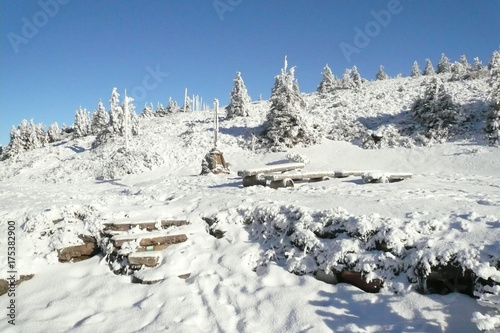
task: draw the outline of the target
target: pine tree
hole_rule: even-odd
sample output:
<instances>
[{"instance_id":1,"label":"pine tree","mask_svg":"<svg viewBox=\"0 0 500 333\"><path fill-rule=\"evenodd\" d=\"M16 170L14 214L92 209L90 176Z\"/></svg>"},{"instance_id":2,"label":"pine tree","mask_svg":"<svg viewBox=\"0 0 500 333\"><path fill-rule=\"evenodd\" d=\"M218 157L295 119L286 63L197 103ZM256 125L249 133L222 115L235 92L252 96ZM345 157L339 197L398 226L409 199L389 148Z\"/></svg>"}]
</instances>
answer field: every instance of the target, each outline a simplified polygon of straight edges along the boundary
<instances>
[{"instance_id":1,"label":"pine tree","mask_svg":"<svg viewBox=\"0 0 500 333\"><path fill-rule=\"evenodd\" d=\"M461 113L461 109L457 104L453 103L451 96L445 91L444 86L441 80L435 77L428 84L423 98L420 98L415 101L412 107L412 113L413 117L429 130L431 130L438 136L447 135L447 130L453 125L457 123L460 119Z\"/></svg>"},{"instance_id":2,"label":"pine tree","mask_svg":"<svg viewBox=\"0 0 500 333\"><path fill-rule=\"evenodd\" d=\"M355 87L355 85L352 79L351 74L351 70L349 69L345 69L344 73L343 73L341 81L341 85L342 89L354 89Z\"/></svg>"},{"instance_id":3,"label":"pine tree","mask_svg":"<svg viewBox=\"0 0 500 333\"><path fill-rule=\"evenodd\" d=\"M423 75L428 76L434 75L435 73L435 71L431 62L430 59L426 59L426 65L424 70Z\"/></svg>"},{"instance_id":4,"label":"pine tree","mask_svg":"<svg viewBox=\"0 0 500 333\"><path fill-rule=\"evenodd\" d=\"M447 73L451 72L451 65L449 61L449 60L443 52L440 61L438 62L437 69L436 73L439 74Z\"/></svg>"},{"instance_id":5,"label":"pine tree","mask_svg":"<svg viewBox=\"0 0 500 333\"><path fill-rule=\"evenodd\" d=\"M56 122L52 124L51 124L47 132L48 138L48 142L51 143L59 141L62 138L61 131L58 126L58 123Z\"/></svg>"},{"instance_id":6,"label":"pine tree","mask_svg":"<svg viewBox=\"0 0 500 333\"><path fill-rule=\"evenodd\" d=\"M460 60L460 64L461 64L467 69L469 69L470 66L465 55L461 55Z\"/></svg>"},{"instance_id":7,"label":"pine tree","mask_svg":"<svg viewBox=\"0 0 500 333\"><path fill-rule=\"evenodd\" d=\"M321 82L320 83L317 88L317 92L321 94L330 94L335 92L339 87L339 83L338 79L334 76L331 70L327 64L324 68L324 72L322 73L323 77Z\"/></svg>"},{"instance_id":8,"label":"pine tree","mask_svg":"<svg viewBox=\"0 0 500 333\"><path fill-rule=\"evenodd\" d=\"M36 125L35 130L37 138L39 145L39 147L43 147L49 143L49 138L47 132L46 132L44 127L43 124L40 123Z\"/></svg>"},{"instance_id":9,"label":"pine tree","mask_svg":"<svg viewBox=\"0 0 500 333\"><path fill-rule=\"evenodd\" d=\"M3 160L16 156L25 151L25 145L23 129L21 128L23 123L24 122L24 126L27 124L26 120L25 120L17 127L12 126L10 133L10 141L6 148L3 151L1 158Z\"/></svg>"},{"instance_id":10,"label":"pine tree","mask_svg":"<svg viewBox=\"0 0 500 333\"><path fill-rule=\"evenodd\" d=\"M452 75L450 79L450 81L459 81L467 78L469 74L468 67L465 66L464 63L460 62L456 62L451 65L451 71Z\"/></svg>"},{"instance_id":11,"label":"pine tree","mask_svg":"<svg viewBox=\"0 0 500 333\"><path fill-rule=\"evenodd\" d=\"M112 95L110 100L109 121L109 127L110 132L122 134L123 124L123 111L120 105L119 98L120 96L118 92L116 87L112 90Z\"/></svg>"},{"instance_id":12,"label":"pine tree","mask_svg":"<svg viewBox=\"0 0 500 333\"><path fill-rule=\"evenodd\" d=\"M284 150L287 148L292 147L300 143L307 145L316 142L316 138L312 135L313 133L309 128L302 114L305 110L306 104L298 90L298 86L294 75L295 71L294 66L287 72L287 63L285 58L285 65L280 74L275 77L275 83L272 92L270 109L268 113L263 134L265 138L273 150Z\"/></svg>"},{"instance_id":13,"label":"pine tree","mask_svg":"<svg viewBox=\"0 0 500 333\"><path fill-rule=\"evenodd\" d=\"M191 101L189 96L187 96L185 100L184 104L181 109L186 112L190 112L191 110Z\"/></svg>"},{"instance_id":14,"label":"pine tree","mask_svg":"<svg viewBox=\"0 0 500 333\"><path fill-rule=\"evenodd\" d=\"M109 123L109 115L106 111L102 102L103 101L99 101L98 106L98 108L94 110L91 121L91 133L95 135L99 134L101 132L106 129Z\"/></svg>"},{"instance_id":15,"label":"pine tree","mask_svg":"<svg viewBox=\"0 0 500 333\"><path fill-rule=\"evenodd\" d=\"M411 72L411 77L417 77L421 76L421 72L419 67L417 61L414 61L414 62Z\"/></svg>"},{"instance_id":16,"label":"pine tree","mask_svg":"<svg viewBox=\"0 0 500 333\"><path fill-rule=\"evenodd\" d=\"M486 131L491 143L498 145L500 141L500 53L497 51L495 51L489 63L488 67L490 71L490 85L492 89L491 92L491 111L487 117Z\"/></svg>"},{"instance_id":17,"label":"pine tree","mask_svg":"<svg viewBox=\"0 0 500 333\"><path fill-rule=\"evenodd\" d=\"M389 78L389 76L385 73L383 65L380 65L378 73L376 75L376 80L385 80Z\"/></svg>"},{"instance_id":18,"label":"pine tree","mask_svg":"<svg viewBox=\"0 0 500 333\"><path fill-rule=\"evenodd\" d=\"M168 108L165 108L162 103L159 103L158 101L156 111L156 116L161 117L165 117L169 113Z\"/></svg>"},{"instance_id":19,"label":"pine tree","mask_svg":"<svg viewBox=\"0 0 500 333\"><path fill-rule=\"evenodd\" d=\"M172 114L172 113L176 113L180 111L180 109L176 101L173 101L171 97L169 97L169 103L166 109L166 112Z\"/></svg>"},{"instance_id":20,"label":"pine tree","mask_svg":"<svg viewBox=\"0 0 500 333\"><path fill-rule=\"evenodd\" d=\"M359 89L362 87L363 81L363 80L358 72L357 68L358 67L354 66L353 67L351 70L351 78L354 84L355 88Z\"/></svg>"},{"instance_id":21,"label":"pine tree","mask_svg":"<svg viewBox=\"0 0 500 333\"><path fill-rule=\"evenodd\" d=\"M84 109L79 108L76 112L75 115L74 132L74 136L75 138L88 136L91 132L91 120L88 111Z\"/></svg>"},{"instance_id":22,"label":"pine tree","mask_svg":"<svg viewBox=\"0 0 500 333\"><path fill-rule=\"evenodd\" d=\"M145 118L154 118L155 116L154 108L152 103L150 103L150 105L145 104L145 105L141 114L140 117Z\"/></svg>"},{"instance_id":23,"label":"pine tree","mask_svg":"<svg viewBox=\"0 0 500 333\"><path fill-rule=\"evenodd\" d=\"M234 86L230 96L230 105L226 106L227 118L229 119L240 116L249 116L249 109L251 100L247 92L247 89L241 76L241 72L237 72L237 76L234 80Z\"/></svg>"},{"instance_id":24,"label":"pine tree","mask_svg":"<svg viewBox=\"0 0 500 333\"><path fill-rule=\"evenodd\" d=\"M484 67L484 66L478 57L475 57L474 60L474 65L472 66L472 70L475 71L480 71L485 68Z\"/></svg>"}]
</instances>

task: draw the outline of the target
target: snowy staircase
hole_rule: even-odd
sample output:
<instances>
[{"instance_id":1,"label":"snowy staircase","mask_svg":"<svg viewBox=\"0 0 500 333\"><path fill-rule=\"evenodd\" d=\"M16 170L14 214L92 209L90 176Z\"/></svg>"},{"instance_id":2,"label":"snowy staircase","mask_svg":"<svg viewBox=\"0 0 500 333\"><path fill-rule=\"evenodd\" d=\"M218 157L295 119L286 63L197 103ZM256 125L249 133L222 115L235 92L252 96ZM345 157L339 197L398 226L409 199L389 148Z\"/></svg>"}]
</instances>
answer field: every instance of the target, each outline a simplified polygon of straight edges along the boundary
<instances>
[{"instance_id":1,"label":"snowy staircase","mask_svg":"<svg viewBox=\"0 0 500 333\"><path fill-rule=\"evenodd\" d=\"M176 227L180 227L189 224L186 220L165 220L167 219L156 222L145 222L141 221L137 222L107 222L103 223L103 233L106 238L106 257L111 269L118 274L129 274L135 271L159 266L162 261L163 255L162 251L175 244L185 242L188 237L184 234L172 234L165 229Z\"/></svg>"}]
</instances>

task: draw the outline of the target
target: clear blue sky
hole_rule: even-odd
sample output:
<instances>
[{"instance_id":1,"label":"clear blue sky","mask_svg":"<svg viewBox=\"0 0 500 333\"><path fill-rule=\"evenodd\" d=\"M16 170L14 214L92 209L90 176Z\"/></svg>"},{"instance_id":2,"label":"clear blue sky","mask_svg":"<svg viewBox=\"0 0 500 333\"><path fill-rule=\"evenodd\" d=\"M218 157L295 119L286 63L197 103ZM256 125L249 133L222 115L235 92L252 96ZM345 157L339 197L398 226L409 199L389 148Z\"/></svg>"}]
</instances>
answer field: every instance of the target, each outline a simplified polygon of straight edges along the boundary
<instances>
[{"instance_id":1,"label":"clear blue sky","mask_svg":"<svg viewBox=\"0 0 500 333\"><path fill-rule=\"evenodd\" d=\"M145 102L166 104L170 95L182 105L185 86L191 94L198 94L211 103L216 96L223 105L227 103L236 72L241 71L251 97L256 100L261 93L266 100L287 54L289 65L297 66L296 73L302 92L313 92L320 81L324 65L328 63L337 77L355 64L363 77L372 80L381 64L391 77L399 73L408 75L415 59L423 69L425 58L430 58L435 67L443 51L454 62L464 53L471 63L476 55L486 64L500 44L500 1L413 0L388 1L202 0L142 1L46 0L37 1L3 0L0 4L0 144L8 144L10 127L30 118L47 126L54 122L73 124L75 111L80 105L93 112L101 98L107 109L113 86L123 95L125 89L135 93L137 113L141 112ZM340 46L348 44L357 50L347 56ZM358 37L359 31L368 32L367 38ZM372 12L380 14L378 22Z\"/></svg>"}]
</instances>

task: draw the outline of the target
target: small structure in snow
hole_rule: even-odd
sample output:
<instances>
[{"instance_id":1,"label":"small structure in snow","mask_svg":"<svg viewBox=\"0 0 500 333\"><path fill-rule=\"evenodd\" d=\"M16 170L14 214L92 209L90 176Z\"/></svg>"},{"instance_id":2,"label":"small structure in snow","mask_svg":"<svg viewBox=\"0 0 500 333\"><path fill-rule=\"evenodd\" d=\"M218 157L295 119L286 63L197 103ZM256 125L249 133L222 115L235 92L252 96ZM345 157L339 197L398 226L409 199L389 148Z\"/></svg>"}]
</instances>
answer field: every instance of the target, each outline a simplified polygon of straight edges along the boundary
<instances>
[{"instance_id":1,"label":"small structure in snow","mask_svg":"<svg viewBox=\"0 0 500 333\"><path fill-rule=\"evenodd\" d=\"M220 173L228 174L229 170L228 165L225 160L222 152L217 148L218 134L219 125L218 120L218 112L219 102L216 98L214 101L215 118L214 121L214 147L207 153L202 161L202 168L201 175L206 175L211 173L216 174L222 174Z\"/></svg>"}]
</instances>

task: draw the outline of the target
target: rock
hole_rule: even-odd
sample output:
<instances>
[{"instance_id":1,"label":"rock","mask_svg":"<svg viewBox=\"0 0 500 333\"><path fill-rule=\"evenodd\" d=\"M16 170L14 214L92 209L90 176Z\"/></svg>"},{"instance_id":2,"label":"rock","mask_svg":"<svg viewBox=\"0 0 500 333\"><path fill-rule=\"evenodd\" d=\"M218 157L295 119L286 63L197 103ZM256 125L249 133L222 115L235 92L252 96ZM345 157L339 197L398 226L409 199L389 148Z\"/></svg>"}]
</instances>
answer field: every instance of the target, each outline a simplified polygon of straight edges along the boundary
<instances>
[{"instance_id":1,"label":"rock","mask_svg":"<svg viewBox=\"0 0 500 333\"><path fill-rule=\"evenodd\" d=\"M431 272L426 276L416 272L419 277L418 282L418 291L424 294L439 294L444 295L453 292L458 292L473 296L475 281L474 273L470 270L465 270L461 267L449 263L446 265L440 265L431 267Z\"/></svg>"},{"instance_id":2,"label":"rock","mask_svg":"<svg viewBox=\"0 0 500 333\"><path fill-rule=\"evenodd\" d=\"M186 280L187 279L191 276L191 273L187 273L185 274L179 275L178 278Z\"/></svg>"},{"instance_id":3,"label":"rock","mask_svg":"<svg viewBox=\"0 0 500 333\"><path fill-rule=\"evenodd\" d=\"M323 270L319 269L316 273L316 279L318 279L320 281L330 284L336 284L339 282L337 277L335 273L333 272L332 272L328 274Z\"/></svg>"},{"instance_id":4,"label":"rock","mask_svg":"<svg viewBox=\"0 0 500 333\"><path fill-rule=\"evenodd\" d=\"M64 248L58 250L58 256L60 262L71 262L69 261L75 262L87 259L95 255L99 252L99 248L98 248L96 239L91 236L80 235L79 238L83 240L85 244L81 245L72 246Z\"/></svg>"},{"instance_id":5,"label":"rock","mask_svg":"<svg viewBox=\"0 0 500 333\"><path fill-rule=\"evenodd\" d=\"M134 275L133 277L132 275L132 283L139 284L143 284L148 285L157 283L162 281L165 279L153 280L146 280L138 277Z\"/></svg>"},{"instance_id":6,"label":"rock","mask_svg":"<svg viewBox=\"0 0 500 333\"><path fill-rule=\"evenodd\" d=\"M6 293L8 293L7 292L9 288L9 281L8 281L4 279L0 279L0 296ZM34 274L29 274L27 275L20 275L20 277L19 279L15 281L15 285L18 285L25 281L27 281L34 277Z\"/></svg>"},{"instance_id":7,"label":"rock","mask_svg":"<svg viewBox=\"0 0 500 333\"><path fill-rule=\"evenodd\" d=\"M287 179L272 181L270 182L269 187L275 189L281 188L294 187L294 183L292 179L287 178Z\"/></svg>"},{"instance_id":8,"label":"rock","mask_svg":"<svg viewBox=\"0 0 500 333\"><path fill-rule=\"evenodd\" d=\"M373 293L378 293L382 287L383 281L379 279L374 279L369 282L366 281L362 274L358 272L348 271L344 271L340 273L341 282L345 282L355 286L366 292Z\"/></svg>"},{"instance_id":9,"label":"rock","mask_svg":"<svg viewBox=\"0 0 500 333\"><path fill-rule=\"evenodd\" d=\"M154 267L158 265L162 257L160 252L137 252L135 253L131 253L128 257L128 261L131 266L137 265L138 266Z\"/></svg>"}]
</instances>

